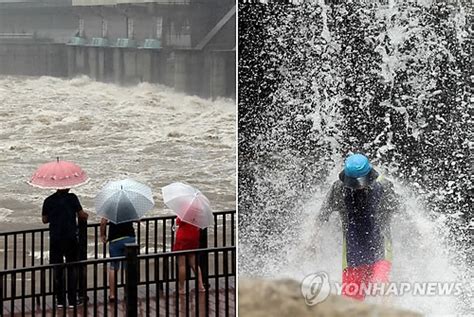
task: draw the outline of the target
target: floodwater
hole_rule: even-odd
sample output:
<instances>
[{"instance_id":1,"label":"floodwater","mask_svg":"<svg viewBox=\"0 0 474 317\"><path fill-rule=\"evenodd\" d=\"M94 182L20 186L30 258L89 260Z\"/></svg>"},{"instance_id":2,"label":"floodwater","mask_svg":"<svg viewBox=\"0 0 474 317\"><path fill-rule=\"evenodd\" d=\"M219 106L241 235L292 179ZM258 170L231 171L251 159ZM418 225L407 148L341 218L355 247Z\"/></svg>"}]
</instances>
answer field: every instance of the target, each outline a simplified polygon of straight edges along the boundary
<instances>
[{"instance_id":1,"label":"floodwater","mask_svg":"<svg viewBox=\"0 0 474 317\"><path fill-rule=\"evenodd\" d=\"M146 215L170 214L170 210L164 206L161 195L161 187L176 181L186 182L200 189L210 200L214 210L234 209L236 185L235 104L233 100L220 99L213 101L178 93L166 87L144 83L135 86L123 87L112 84L96 82L86 77L80 77L69 80L47 77L32 78L24 77L0 77L0 163L2 174L0 181L0 230L18 230L41 226L41 209L44 198L54 192L32 187L26 183L40 164L59 158L76 162L89 174L90 182L72 190L79 198L85 210L90 211L90 221L97 220L94 213L94 196L107 181L125 178L131 178L149 185L154 192L155 208Z\"/></svg>"}]
</instances>

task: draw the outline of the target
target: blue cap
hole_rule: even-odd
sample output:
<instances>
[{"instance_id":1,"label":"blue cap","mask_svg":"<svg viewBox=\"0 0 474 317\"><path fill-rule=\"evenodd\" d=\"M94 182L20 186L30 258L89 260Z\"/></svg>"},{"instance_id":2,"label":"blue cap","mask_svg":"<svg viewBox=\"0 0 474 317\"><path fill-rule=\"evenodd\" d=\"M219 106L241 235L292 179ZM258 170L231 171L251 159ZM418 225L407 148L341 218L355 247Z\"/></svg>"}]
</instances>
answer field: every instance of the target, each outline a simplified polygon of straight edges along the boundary
<instances>
[{"instance_id":1,"label":"blue cap","mask_svg":"<svg viewBox=\"0 0 474 317\"><path fill-rule=\"evenodd\" d=\"M345 166L344 170L339 174L339 179L343 182L345 187L356 190L366 188L372 184L376 180L378 176L378 172L373 169L367 157L361 154L353 154L346 159Z\"/></svg>"},{"instance_id":2,"label":"blue cap","mask_svg":"<svg viewBox=\"0 0 474 317\"><path fill-rule=\"evenodd\" d=\"M344 172L345 176L353 178L358 178L363 177L369 174L369 173L373 169L367 157L361 154L353 154L346 159L345 164Z\"/></svg>"}]
</instances>

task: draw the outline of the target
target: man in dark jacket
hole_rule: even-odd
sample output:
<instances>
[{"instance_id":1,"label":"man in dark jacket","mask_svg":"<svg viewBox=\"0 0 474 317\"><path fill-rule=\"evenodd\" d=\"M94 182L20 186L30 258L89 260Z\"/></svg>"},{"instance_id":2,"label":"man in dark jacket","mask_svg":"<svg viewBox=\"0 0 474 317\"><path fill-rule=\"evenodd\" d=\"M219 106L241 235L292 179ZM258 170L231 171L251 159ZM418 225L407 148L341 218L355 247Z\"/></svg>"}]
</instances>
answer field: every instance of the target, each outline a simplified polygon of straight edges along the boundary
<instances>
[{"instance_id":1,"label":"man in dark jacket","mask_svg":"<svg viewBox=\"0 0 474 317\"><path fill-rule=\"evenodd\" d=\"M64 258L66 263L73 262L78 260L78 245L77 218L87 221L88 213L84 212L76 194L69 193L69 189L59 189L53 194L45 199L43 204L42 217L43 224L49 223L50 243L50 263L55 264L64 263ZM58 308L65 307L66 301L64 271L63 267L59 267L54 270L54 291ZM73 307L79 304L77 300L76 292L77 288L77 276L75 268L69 267L67 270L67 294L69 306Z\"/></svg>"},{"instance_id":2,"label":"man in dark jacket","mask_svg":"<svg viewBox=\"0 0 474 317\"><path fill-rule=\"evenodd\" d=\"M347 158L344 169L339 175L339 180L333 184L322 207L319 219L326 222L332 212L337 211L341 219L343 231L343 284L342 291L343 295L360 300L365 298L365 291L370 289L370 283L384 283L388 282L391 269L391 246L390 223L392 215L400 209L401 205L390 181L381 178L378 173L371 165L367 157L361 154L353 154Z\"/></svg>"}]
</instances>

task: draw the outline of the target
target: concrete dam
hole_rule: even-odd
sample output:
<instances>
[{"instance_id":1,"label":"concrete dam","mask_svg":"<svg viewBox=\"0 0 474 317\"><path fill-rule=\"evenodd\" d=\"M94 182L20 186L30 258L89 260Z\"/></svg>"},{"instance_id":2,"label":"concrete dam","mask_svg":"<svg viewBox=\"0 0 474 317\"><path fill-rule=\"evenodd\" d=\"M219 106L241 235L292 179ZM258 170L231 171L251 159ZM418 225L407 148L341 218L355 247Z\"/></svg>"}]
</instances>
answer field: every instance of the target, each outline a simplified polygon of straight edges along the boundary
<instances>
[{"instance_id":1,"label":"concrete dam","mask_svg":"<svg viewBox=\"0 0 474 317\"><path fill-rule=\"evenodd\" d=\"M236 5L234 0L10 0L0 0L0 75L11 75L73 77L84 74L98 81L111 82L125 85L146 82L162 84L188 94L209 98L223 97L236 98Z\"/></svg>"}]
</instances>

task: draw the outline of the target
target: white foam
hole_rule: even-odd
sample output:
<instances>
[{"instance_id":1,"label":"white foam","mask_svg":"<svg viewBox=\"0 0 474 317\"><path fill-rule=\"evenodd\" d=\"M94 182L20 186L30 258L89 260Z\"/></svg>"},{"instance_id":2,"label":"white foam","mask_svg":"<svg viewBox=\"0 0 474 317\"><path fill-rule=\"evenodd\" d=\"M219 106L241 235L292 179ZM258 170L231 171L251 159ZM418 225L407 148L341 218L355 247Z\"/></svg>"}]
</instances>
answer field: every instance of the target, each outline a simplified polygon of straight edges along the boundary
<instances>
[{"instance_id":1,"label":"white foam","mask_svg":"<svg viewBox=\"0 0 474 317\"><path fill-rule=\"evenodd\" d=\"M446 219L432 214L422 206L412 192L396 182L396 191L402 195L407 207L406 212L395 215L392 224L393 253L394 255L391 282L423 283L434 282L462 283L462 294L446 296L424 296L407 294L392 297L392 305L417 311L427 316L448 315L464 313L468 310L469 299L472 295L473 287L471 282L463 278L468 272L467 254L453 242L452 232ZM342 228L338 214L332 214L327 224L320 225L316 220L328 186L320 186L312 198L298 206L297 218L301 219L300 226L291 228L280 235L280 239L290 243L276 254L259 254L261 266L257 268L249 266L244 261L240 267L242 273L251 272L256 275L271 277L288 277L300 281L309 274L326 271L332 281L341 283L342 279ZM256 252L244 244L239 246L241 253ZM328 179L335 180L334 174ZM262 212L262 217L269 216Z\"/></svg>"},{"instance_id":2,"label":"white foam","mask_svg":"<svg viewBox=\"0 0 474 317\"><path fill-rule=\"evenodd\" d=\"M7 222L7 218L13 213L13 211L9 209L3 208L0 207L0 223L3 222Z\"/></svg>"},{"instance_id":3,"label":"white foam","mask_svg":"<svg viewBox=\"0 0 474 317\"><path fill-rule=\"evenodd\" d=\"M93 197L105 181L122 177L132 177L151 186L159 199L161 187L174 181L185 181L196 186L209 197L215 210L235 208L235 200L228 197L235 197L235 128L235 102L227 99L208 100L175 92L167 87L145 83L136 86L124 87L94 81L85 76L67 80L49 77L0 77L0 160L4 177L0 181L0 207L3 199L17 200L19 205L30 204L26 209L39 224L42 200L52 192L30 187L25 183L40 164L54 160L58 155L61 159L75 161L92 177L89 183L74 190L78 195L86 209L93 210ZM158 201L153 214L160 212L165 207Z\"/></svg>"}]
</instances>

